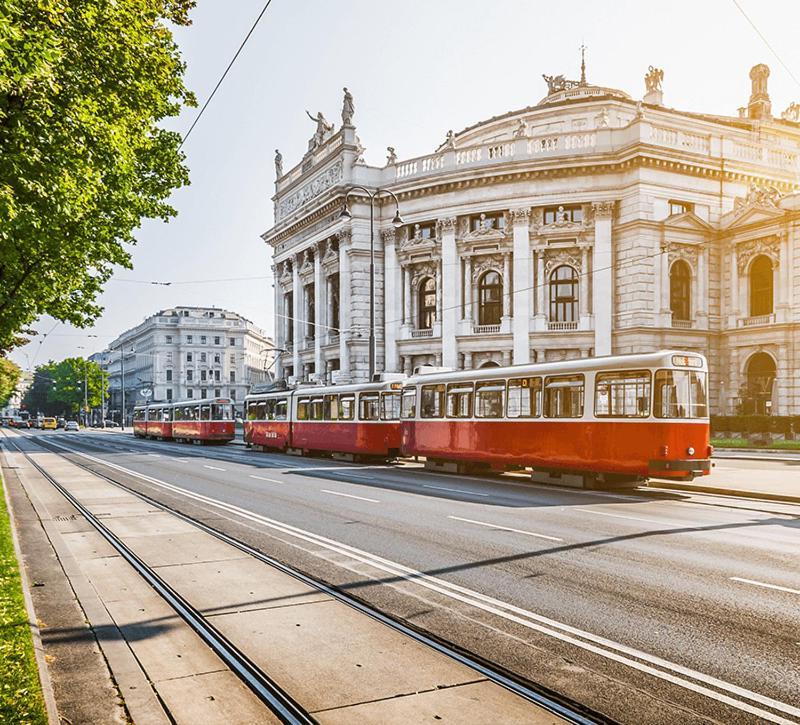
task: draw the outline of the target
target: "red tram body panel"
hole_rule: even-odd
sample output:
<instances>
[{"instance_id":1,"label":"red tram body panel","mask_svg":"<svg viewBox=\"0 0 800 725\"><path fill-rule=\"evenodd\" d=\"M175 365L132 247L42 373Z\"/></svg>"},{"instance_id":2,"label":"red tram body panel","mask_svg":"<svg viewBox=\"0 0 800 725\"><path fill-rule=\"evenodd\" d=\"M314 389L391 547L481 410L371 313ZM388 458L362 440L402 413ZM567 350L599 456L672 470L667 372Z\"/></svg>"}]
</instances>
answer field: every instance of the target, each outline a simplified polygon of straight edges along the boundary
<instances>
[{"instance_id":1,"label":"red tram body panel","mask_svg":"<svg viewBox=\"0 0 800 725\"><path fill-rule=\"evenodd\" d=\"M134 408L134 434L140 437L172 439L179 441L216 442L224 443L233 440L235 436L235 422L233 418L231 401L225 397L199 400L190 400L166 403L153 403Z\"/></svg>"}]
</instances>

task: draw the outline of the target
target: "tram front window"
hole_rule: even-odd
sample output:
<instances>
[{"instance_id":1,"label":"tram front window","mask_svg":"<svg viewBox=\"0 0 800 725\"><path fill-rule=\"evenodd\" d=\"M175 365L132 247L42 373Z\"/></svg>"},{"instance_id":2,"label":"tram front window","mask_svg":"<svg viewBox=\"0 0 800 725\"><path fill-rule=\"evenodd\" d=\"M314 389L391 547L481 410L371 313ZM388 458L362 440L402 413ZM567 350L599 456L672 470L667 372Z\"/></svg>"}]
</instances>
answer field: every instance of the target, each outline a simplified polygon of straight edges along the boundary
<instances>
[{"instance_id":1,"label":"tram front window","mask_svg":"<svg viewBox=\"0 0 800 725\"><path fill-rule=\"evenodd\" d=\"M676 370L660 370L656 373L655 380L654 415L659 418L681 418L688 419L708 417L707 388L707 374L703 372Z\"/></svg>"},{"instance_id":2,"label":"tram front window","mask_svg":"<svg viewBox=\"0 0 800 725\"><path fill-rule=\"evenodd\" d=\"M231 406L228 404L212 404L211 409L212 414L211 419L214 420L226 421L231 420Z\"/></svg>"}]
</instances>

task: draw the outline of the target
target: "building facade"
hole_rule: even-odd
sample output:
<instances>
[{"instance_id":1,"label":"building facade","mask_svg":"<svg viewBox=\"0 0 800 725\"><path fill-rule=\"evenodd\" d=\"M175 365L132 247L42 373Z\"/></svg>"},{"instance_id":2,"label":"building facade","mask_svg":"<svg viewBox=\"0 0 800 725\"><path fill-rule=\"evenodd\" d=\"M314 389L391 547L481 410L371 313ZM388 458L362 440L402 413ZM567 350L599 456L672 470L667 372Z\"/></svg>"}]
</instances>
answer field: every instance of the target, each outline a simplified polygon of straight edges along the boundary
<instances>
[{"instance_id":1,"label":"building facade","mask_svg":"<svg viewBox=\"0 0 800 725\"><path fill-rule=\"evenodd\" d=\"M404 224L398 229L391 222L397 210L393 198L381 193L375 204L374 249L377 370L410 372L421 363L461 368L638 352L673 346L706 353L711 366L711 402L714 413L755 412L800 414L800 168L800 106L793 104L779 117L773 117L767 87L768 67L758 64L751 72L752 96L734 117L672 110L663 104L663 72L651 67L645 77L645 96L639 101L620 90L588 84L583 67L580 81L545 76L549 92L538 104L490 118L458 133L449 132L439 148L425 156L401 161L390 146L384 167L366 166L353 122L353 98L346 92L338 131L318 113L317 129L301 162L284 173L281 154L276 154L275 224L263 237L273 254L278 374L288 378L362 381L367 379L371 229L369 197L357 186L394 192Z\"/></svg>"},{"instance_id":2,"label":"building facade","mask_svg":"<svg viewBox=\"0 0 800 725\"><path fill-rule=\"evenodd\" d=\"M135 405L147 400L162 401L228 397L240 405L252 385L264 383L270 378L275 346L261 329L236 313L212 307L176 307L163 310L147 318L139 325L124 332L103 352L95 354L92 358L107 370L109 377L109 394L108 409L118 414L121 409L124 367L125 407L128 417Z\"/></svg>"}]
</instances>

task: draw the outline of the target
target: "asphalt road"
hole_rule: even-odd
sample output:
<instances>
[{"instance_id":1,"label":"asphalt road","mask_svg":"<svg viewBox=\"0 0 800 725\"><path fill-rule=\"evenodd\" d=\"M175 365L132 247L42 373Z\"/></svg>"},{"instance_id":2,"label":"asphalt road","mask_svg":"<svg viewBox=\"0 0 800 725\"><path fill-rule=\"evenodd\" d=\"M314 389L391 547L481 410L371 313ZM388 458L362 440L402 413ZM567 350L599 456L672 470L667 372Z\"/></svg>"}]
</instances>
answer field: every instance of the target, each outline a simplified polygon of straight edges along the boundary
<instances>
[{"instance_id":1,"label":"asphalt road","mask_svg":"<svg viewBox=\"0 0 800 725\"><path fill-rule=\"evenodd\" d=\"M432 474L413 464L372 466L258 453L232 446L211 448L138 440L122 434L42 432L35 434L84 454L83 463L112 462L117 468L111 473L126 484L244 540L276 558L348 591L399 618L624 723L725 722L800 722L800 506L673 492L600 493L533 486L511 476L485 478ZM737 476L794 475L784 463L724 461Z\"/></svg>"}]
</instances>

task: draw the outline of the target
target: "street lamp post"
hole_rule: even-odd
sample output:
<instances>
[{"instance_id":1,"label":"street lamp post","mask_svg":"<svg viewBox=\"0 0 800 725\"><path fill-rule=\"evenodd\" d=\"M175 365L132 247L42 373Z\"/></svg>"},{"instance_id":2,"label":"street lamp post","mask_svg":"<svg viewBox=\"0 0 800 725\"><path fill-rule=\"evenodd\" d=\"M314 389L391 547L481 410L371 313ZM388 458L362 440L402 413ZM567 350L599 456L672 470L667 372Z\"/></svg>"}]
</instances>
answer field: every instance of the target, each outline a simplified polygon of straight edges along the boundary
<instances>
[{"instance_id":1,"label":"street lamp post","mask_svg":"<svg viewBox=\"0 0 800 725\"><path fill-rule=\"evenodd\" d=\"M360 190L368 196L370 201L370 271L369 275L370 307L369 336L369 382L373 381L375 374L376 353L375 348L375 312L374 271L374 202L382 193L391 196L395 202L396 210L392 223L395 228L399 228L404 224L399 211L399 201L394 193L387 189L377 188L373 191L359 185L354 185L346 191L342 210L339 216L340 219L349 220L353 218L347 204L349 196L353 191Z\"/></svg>"}]
</instances>

